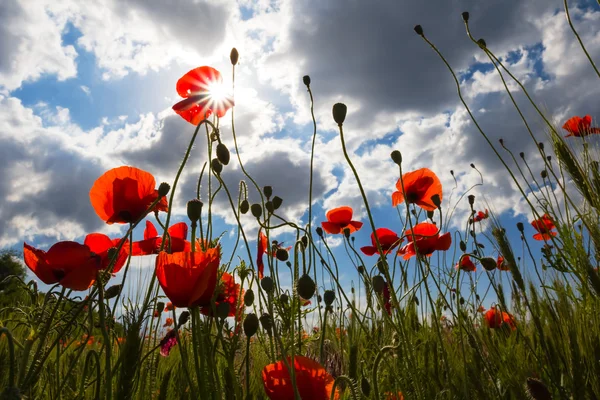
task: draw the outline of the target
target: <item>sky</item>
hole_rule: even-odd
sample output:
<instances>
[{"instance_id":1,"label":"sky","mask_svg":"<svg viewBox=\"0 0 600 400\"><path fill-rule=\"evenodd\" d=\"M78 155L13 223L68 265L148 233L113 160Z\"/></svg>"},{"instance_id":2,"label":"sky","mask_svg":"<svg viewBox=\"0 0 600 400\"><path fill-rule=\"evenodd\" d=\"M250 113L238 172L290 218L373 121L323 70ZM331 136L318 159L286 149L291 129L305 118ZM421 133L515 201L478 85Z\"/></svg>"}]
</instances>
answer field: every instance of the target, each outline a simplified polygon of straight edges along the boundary
<instances>
[{"instance_id":1,"label":"sky","mask_svg":"<svg viewBox=\"0 0 600 400\"><path fill-rule=\"evenodd\" d=\"M475 164L485 183L472 189L478 209L490 208L506 227L514 230L514 224L531 221L532 214L498 158L476 128L458 98L452 77L430 47L412 29L421 23L427 37L436 44L458 75L465 100L494 146L501 137L508 148L524 153L533 172L543 169L534 146L486 55L468 39L460 13L470 11L470 28L512 70L558 127L572 115L600 115L600 84L567 23L560 0L419 1L379 0L238 0L99 0L91 3L74 0L3 0L0 4L0 199L0 248L22 249L23 241L45 250L61 239L81 241L88 232L103 232L117 238L124 227L105 225L90 207L89 191L94 181L107 169L129 164L151 172L158 181L172 182L194 128L170 109L179 99L175 89L176 80L192 68L207 64L221 71L227 84L231 84L230 48L236 47L240 54L235 81L235 123L242 160L260 185L270 185L283 200L282 214L291 221L306 224L312 123L309 98L301 78L311 76L318 130L313 191L315 224L323 221L326 210L347 204L355 209L355 220L368 221L356 182L344 158L330 107L340 101L349 107L344 127L348 151L365 186L377 225L400 230L390 199L399 171L388 155L395 149L402 151L404 171L427 167L438 175L444 186L444 208L451 211L460 195L482 180L470 164ZM573 21L592 58L600 63L600 5L594 0L569 1ZM198 174L206 158L206 148L196 145L175 196L174 221L184 221L186 201L193 197ZM214 208L217 232L225 232L223 243L231 246L236 225L225 197L218 197ZM540 141L546 139L543 126L516 85L508 83ZM236 161L224 169L223 179L235 189L243 176ZM449 228L464 227L469 204L459 201ZM233 154L230 113L220 122L223 140ZM243 218L255 252L257 225L249 215ZM370 232L366 229L356 235L356 245L368 245ZM293 237L283 231L277 238L291 246ZM134 261L140 267L153 265L151 260ZM331 242L343 253L340 239ZM516 232L510 236L519 245ZM341 272L351 274L351 266Z\"/></svg>"}]
</instances>

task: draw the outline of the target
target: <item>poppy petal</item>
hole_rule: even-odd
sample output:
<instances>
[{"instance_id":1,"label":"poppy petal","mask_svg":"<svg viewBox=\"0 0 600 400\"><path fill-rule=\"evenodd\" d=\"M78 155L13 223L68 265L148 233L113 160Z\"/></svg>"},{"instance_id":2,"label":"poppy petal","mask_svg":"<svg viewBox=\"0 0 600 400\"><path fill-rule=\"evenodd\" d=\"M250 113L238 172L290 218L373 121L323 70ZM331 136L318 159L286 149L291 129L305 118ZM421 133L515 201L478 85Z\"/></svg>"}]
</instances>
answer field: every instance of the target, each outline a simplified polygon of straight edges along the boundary
<instances>
[{"instance_id":1,"label":"poppy petal","mask_svg":"<svg viewBox=\"0 0 600 400\"><path fill-rule=\"evenodd\" d=\"M326 213L326 217L329 222L342 225L346 225L350 223L352 218L353 212L352 208L348 206L344 206L330 210Z\"/></svg>"},{"instance_id":2,"label":"poppy petal","mask_svg":"<svg viewBox=\"0 0 600 400\"><path fill-rule=\"evenodd\" d=\"M186 98L195 93L201 91L206 91L209 89L209 85L213 82L221 82L222 80L221 74L214 68L207 66L201 66L189 71L182 77L178 81L176 85L176 89L179 96Z\"/></svg>"},{"instance_id":3,"label":"poppy petal","mask_svg":"<svg viewBox=\"0 0 600 400\"><path fill-rule=\"evenodd\" d=\"M326 232L330 234L339 234L341 231L340 225L329 222L321 222L322 227L325 231Z\"/></svg>"},{"instance_id":4,"label":"poppy petal","mask_svg":"<svg viewBox=\"0 0 600 400\"><path fill-rule=\"evenodd\" d=\"M144 238L145 240L155 238L159 236L157 231L154 225L151 221L146 221L146 227L144 231Z\"/></svg>"}]
</instances>

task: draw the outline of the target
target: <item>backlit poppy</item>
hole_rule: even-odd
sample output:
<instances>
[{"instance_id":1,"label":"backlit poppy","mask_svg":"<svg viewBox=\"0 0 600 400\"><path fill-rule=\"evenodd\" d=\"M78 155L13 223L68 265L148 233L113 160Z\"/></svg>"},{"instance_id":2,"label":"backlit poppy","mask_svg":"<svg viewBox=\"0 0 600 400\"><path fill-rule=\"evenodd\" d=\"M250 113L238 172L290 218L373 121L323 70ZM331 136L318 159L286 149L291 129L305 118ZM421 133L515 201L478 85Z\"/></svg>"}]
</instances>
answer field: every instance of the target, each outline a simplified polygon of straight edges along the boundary
<instances>
[{"instance_id":1,"label":"backlit poppy","mask_svg":"<svg viewBox=\"0 0 600 400\"><path fill-rule=\"evenodd\" d=\"M150 221L146 221L146 227L144 231L144 240L132 243L132 255L135 256L158 254L162 243L162 235L159 235L154 225ZM170 235L171 245L170 251L173 253L187 251L191 251L191 244L186 240L188 228L187 224L184 221L173 225L168 228L169 235L163 250L167 251L169 248L169 237Z\"/></svg>"},{"instance_id":2,"label":"backlit poppy","mask_svg":"<svg viewBox=\"0 0 600 400\"><path fill-rule=\"evenodd\" d=\"M90 191L90 199L93 207L100 218L109 224L118 223L132 223L145 216L149 206L158 198L158 192L155 188L155 178L149 173L134 167L123 166L109 170L96 180ZM168 206L166 197L163 197L152 211L168 211Z\"/></svg>"},{"instance_id":3,"label":"backlit poppy","mask_svg":"<svg viewBox=\"0 0 600 400\"><path fill-rule=\"evenodd\" d=\"M385 400L404 400L404 397L402 392L394 393L390 392L386 392L385 395Z\"/></svg>"},{"instance_id":4,"label":"backlit poppy","mask_svg":"<svg viewBox=\"0 0 600 400\"><path fill-rule=\"evenodd\" d=\"M172 311L176 308L173 304L172 302L167 302L165 306L165 307L164 311L167 312Z\"/></svg>"},{"instance_id":5,"label":"backlit poppy","mask_svg":"<svg viewBox=\"0 0 600 400\"><path fill-rule=\"evenodd\" d=\"M227 272L223 272L219 284L215 290L217 291L215 302L215 308L218 307L220 303L225 303L229 304L229 311L228 316L231 317L235 316L236 305L238 307L238 297L240 294L240 285L236 283L233 276ZM203 314L213 316L212 307L210 303L210 297L207 303L200 310ZM242 303L239 307L243 307Z\"/></svg>"},{"instance_id":6,"label":"backlit poppy","mask_svg":"<svg viewBox=\"0 0 600 400\"><path fill-rule=\"evenodd\" d=\"M459 262L459 263L456 264L455 268L463 270L463 271L472 272L476 271L476 267L475 265L470 258L469 255L464 255Z\"/></svg>"},{"instance_id":7,"label":"backlit poppy","mask_svg":"<svg viewBox=\"0 0 600 400\"><path fill-rule=\"evenodd\" d=\"M220 253L218 248L210 248L205 251L185 252L180 252L169 254L163 251L159 253L156 259L156 275L163 291L175 307L189 307L209 304L217 283L217 272L220 262Z\"/></svg>"},{"instance_id":8,"label":"backlit poppy","mask_svg":"<svg viewBox=\"0 0 600 400\"><path fill-rule=\"evenodd\" d=\"M305 356L295 355L293 365L296 383L299 394L302 399L319 400L328 400L331 396L334 382L334 378L317 362ZM266 395L272 400L287 400L295 398L293 386L290 374L283 361L281 361L265 366L262 372L262 377ZM339 399L339 393L337 388L333 399ZM288 364L292 367L291 358L288 358Z\"/></svg>"},{"instance_id":9,"label":"backlit poppy","mask_svg":"<svg viewBox=\"0 0 600 400\"><path fill-rule=\"evenodd\" d=\"M86 290L94 283L97 271L101 268L100 260L96 255L91 252L88 246L70 241L63 241L55 244L47 251L40 250L24 243L24 260L29 269L43 282L50 285L60 283L64 288L80 291Z\"/></svg>"},{"instance_id":10,"label":"backlit poppy","mask_svg":"<svg viewBox=\"0 0 600 400\"><path fill-rule=\"evenodd\" d=\"M540 219L532 221L530 225L539 232L533 235L533 239L541 241L545 241L550 240L550 238L557 235L557 232L552 230L556 227L553 220L546 212Z\"/></svg>"},{"instance_id":11,"label":"backlit poppy","mask_svg":"<svg viewBox=\"0 0 600 400\"><path fill-rule=\"evenodd\" d=\"M326 214L327 222L321 222L322 227L328 234L336 234L343 233L347 229L351 233L358 231L364 223L352 220L353 210L350 206L343 206L328 211Z\"/></svg>"},{"instance_id":12,"label":"backlit poppy","mask_svg":"<svg viewBox=\"0 0 600 400\"><path fill-rule=\"evenodd\" d=\"M161 349L160 351L160 355L164 357L168 356L172 347L174 347L177 343L176 331L174 330L169 330L165 336L159 343Z\"/></svg>"},{"instance_id":13,"label":"backlit poppy","mask_svg":"<svg viewBox=\"0 0 600 400\"><path fill-rule=\"evenodd\" d=\"M431 223L424 222L415 225L413 229L406 230L404 236L408 239L408 243L399 250L399 254L402 255L404 259L409 259L418 253L424 256L431 256L432 253L437 250L448 250L451 245L451 234L448 232L440 236L437 226Z\"/></svg>"},{"instance_id":14,"label":"backlit poppy","mask_svg":"<svg viewBox=\"0 0 600 400\"><path fill-rule=\"evenodd\" d=\"M578 116L574 116L566 121L562 128L569 132L565 137L575 136L576 137L586 136L590 134L595 134L600 133L600 128L596 127L591 127L592 119L590 115L587 115L582 118Z\"/></svg>"},{"instance_id":15,"label":"backlit poppy","mask_svg":"<svg viewBox=\"0 0 600 400\"><path fill-rule=\"evenodd\" d=\"M397 191L392 194L392 204L394 207L406 200L407 203L413 203L428 211L435 211L437 207L430 198L437 194L441 203L442 197L442 186L440 180L432 171L427 168L423 168L418 170L403 174L402 178L397 181L396 185ZM402 184L404 184L404 190L406 197L402 193Z\"/></svg>"},{"instance_id":16,"label":"backlit poppy","mask_svg":"<svg viewBox=\"0 0 600 400\"><path fill-rule=\"evenodd\" d=\"M509 271L510 269L507 262L505 262L505 260L503 256L502 255L498 255L497 262L497 269L503 271Z\"/></svg>"},{"instance_id":17,"label":"backlit poppy","mask_svg":"<svg viewBox=\"0 0 600 400\"><path fill-rule=\"evenodd\" d=\"M508 325L512 330L516 330L516 322L513 316L507 312L501 311L495 306L492 306L489 310L485 312L484 317L488 327L494 329L500 328L504 324Z\"/></svg>"},{"instance_id":18,"label":"backlit poppy","mask_svg":"<svg viewBox=\"0 0 600 400\"><path fill-rule=\"evenodd\" d=\"M268 250L268 240L266 235L262 233L262 230L259 230L259 237L257 241L257 261L256 259L257 264L259 279L263 279L264 269L263 254L267 254Z\"/></svg>"},{"instance_id":19,"label":"backlit poppy","mask_svg":"<svg viewBox=\"0 0 600 400\"><path fill-rule=\"evenodd\" d=\"M191 70L178 80L176 87L177 92L184 99L173 106L172 109L183 118L187 121L195 125L199 123L204 119L209 117L212 113L216 113L219 118L223 117L226 113L234 104L233 98L228 93L227 89L224 87L221 74L214 68L207 66L203 66Z\"/></svg>"},{"instance_id":20,"label":"backlit poppy","mask_svg":"<svg viewBox=\"0 0 600 400\"><path fill-rule=\"evenodd\" d=\"M489 213L487 209L484 211L486 212L478 211L476 214L472 219L472 222L480 222L485 219L489 218Z\"/></svg>"},{"instance_id":21,"label":"backlit poppy","mask_svg":"<svg viewBox=\"0 0 600 400\"><path fill-rule=\"evenodd\" d=\"M100 268L103 270L107 268L110 262L108 254L109 249L118 246L122 239L111 239L106 235L99 233L93 233L87 235L84 240L84 244L90 249L90 251L100 258ZM129 247L128 240L122 246L113 267L112 272L114 274L118 273L127 260Z\"/></svg>"},{"instance_id":22,"label":"backlit poppy","mask_svg":"<svg viewBox=\"0 0 600 400\"><path fill-rule=\"evenodd\" d=\"M361 251L368 256L372 256L378 252L375 237L376 234L382 248L384 254L389 254L393 248L399 245L401 241L396 233L386 228L380 228L375 231L377 232L371 234L371 238L372 246L367 246L361 247Z\"/></svg>"},{"instance_id":23,"label":"backlit poppy","mask_svg":"<svg viewBox=\"0 0 600 400\"><path fill-rule=\"evenodd\" d=\"M170 327L173 323L174 322L173 318L168 317L167 319L166 317L165 324L164 323L163 327Z\"/></svg>"}]
</instances>

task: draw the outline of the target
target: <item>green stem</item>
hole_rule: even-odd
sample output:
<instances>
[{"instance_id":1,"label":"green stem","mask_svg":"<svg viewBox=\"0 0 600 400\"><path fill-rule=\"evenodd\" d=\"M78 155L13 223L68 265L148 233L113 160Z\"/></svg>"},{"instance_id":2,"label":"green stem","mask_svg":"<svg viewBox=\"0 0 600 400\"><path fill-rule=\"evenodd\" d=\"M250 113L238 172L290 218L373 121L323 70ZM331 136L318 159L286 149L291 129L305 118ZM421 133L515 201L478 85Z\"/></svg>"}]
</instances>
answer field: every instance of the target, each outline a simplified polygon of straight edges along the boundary
<instances>
[{"instance_id":1,"label":"green stem","mask_svg":"<svg viewBox=\"0 0 600 400\"><path fill-rule=\"evenodd\" d=\"M597 68L591 57L585 47L580 37L573 24L571 19L567 0L563 0L565 11L566 16L570 27L577 39L582 49L599 78L600 78L600 72Z\"/></svg>"},{"instance_id":2,"label":"green stem","mask_svg":"<svg viewBox=\"0 0 600 400\"><path fill-rule=\"evenodd\" d=\"M13 337L10 331L5 327L0 328L0 338L3 334L7 337L9 352L9 377L8 381L9 383L8 387L15 387L15 373L16 365L14 345Z\"/></svg>"}]
</instances>

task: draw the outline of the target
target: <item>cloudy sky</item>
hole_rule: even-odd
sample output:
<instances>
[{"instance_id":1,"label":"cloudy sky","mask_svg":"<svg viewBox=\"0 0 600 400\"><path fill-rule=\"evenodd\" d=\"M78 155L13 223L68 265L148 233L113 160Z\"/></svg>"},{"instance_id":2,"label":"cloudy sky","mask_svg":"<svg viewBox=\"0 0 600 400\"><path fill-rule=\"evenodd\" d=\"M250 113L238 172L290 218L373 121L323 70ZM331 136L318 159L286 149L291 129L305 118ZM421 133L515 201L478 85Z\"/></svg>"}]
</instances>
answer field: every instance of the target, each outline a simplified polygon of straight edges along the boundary
<instances>
[{"instance_id":1,"label":"cloudy sky","mask_svg":"<svg viewBox=\"0 0 600 400\"><path fill-rule=\"evenodd\" d=\"M378 0L238 0L99 0L91 3L74 0L3 0L0 4L0 199L0 248L20 247L24 241L45 249L59 240L81 240L85 234L97 231L117 235L119 227L105 225L92 210L88 193L92 184L106 169L129 164L151 172L160 181L172 182L194 128L170 110L178 99L174 84L186 71L201 65L214 66L231 83L230 48L237 47L241 57L236 72L236 125L241 157L260 185L271 185L284 202L284 216L306 224L311 131L309 99L301 77L306 74L311 76L318 127L314 180L315 221L324 220L324 210L343 205L353 205L358 219L367 221L356 183L344 160L331 112L332 104L341 101L349 105L345 127L347 146L366 187L378 224L399 231L399 222L390 221L391 196L399 172L388 156L394 148L402 152L405 171L428 167L437 173L445 187L444 207L453 207L458 196L481 179L469 165L474 162L485 183L473 190L484 209L483 198L508 226L532 218L502 165L470 120L456 93L453 81L440 59L412 29L421 23L428 38L437 44L459 76L466 100L494 146L501 137L509 148L524 152L535 172L542 170L532 142L486 56L467 38L460 12L470 11L472 32L512 69L555 123L561 125L570 115L600 115L598 79L566 23L561 0L418 1ZM600 63L600 7L595 0L570 1L573 20L593 59ZM176 196L177 220L183 220L183 204L193 196L198 173L206 159L206 150L197 145ZM545 139L543 127L514 84L510 85L540 141ZM219 218L216 231L234 231L224 197L214 209ZM236 161L229 164L222 175L235 188L242 176ZM230 113L221 122L224 141L232 150ZM454 226L465 226L464 200L455 215ZM368 245L366 229L355 240ZM450 170L459 178L455 186Z\"/></svg>"}]
</instances>

